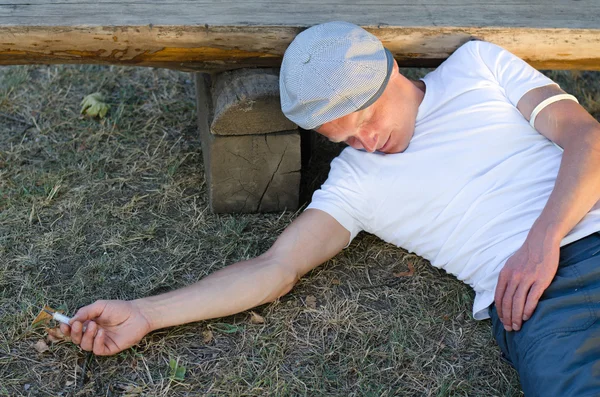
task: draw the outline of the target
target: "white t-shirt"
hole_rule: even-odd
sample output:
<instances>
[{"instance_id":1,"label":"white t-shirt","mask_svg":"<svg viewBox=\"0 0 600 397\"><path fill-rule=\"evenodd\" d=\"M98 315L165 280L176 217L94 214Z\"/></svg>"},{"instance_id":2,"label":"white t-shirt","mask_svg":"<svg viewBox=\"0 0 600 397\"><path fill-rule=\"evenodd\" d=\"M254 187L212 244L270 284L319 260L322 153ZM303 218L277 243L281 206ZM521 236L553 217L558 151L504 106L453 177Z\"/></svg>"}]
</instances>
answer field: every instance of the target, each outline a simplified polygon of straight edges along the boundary
<instances>
[{"instance_id":1,"label":"white t-shirt","mask_svg":"<svg viewBox=\"0 0 600 397\"><path fill-rule=\"evenodd\" d=\"M426 93L417 115L415 133L406 151L398 154L371 153L347 147L332 163L329 177L320 190L316 191L309 207L323 210L332 216L351 233L351 239L363 230L427 259L436 267L443 269L471 286L476 292L473 311L475 319L488 318L487 308L493 301L498 275L506 261L523 243L531 227L543 209L554 186L562 155L561 150L532 127L516 107L520 98L531 89L555 83L506 50L487 42L473 41L463 45L440 66L422 79L426 85ZM561 241L563 245L600 230L600 209L591 212Z\"/></svg>"}]
</instances>

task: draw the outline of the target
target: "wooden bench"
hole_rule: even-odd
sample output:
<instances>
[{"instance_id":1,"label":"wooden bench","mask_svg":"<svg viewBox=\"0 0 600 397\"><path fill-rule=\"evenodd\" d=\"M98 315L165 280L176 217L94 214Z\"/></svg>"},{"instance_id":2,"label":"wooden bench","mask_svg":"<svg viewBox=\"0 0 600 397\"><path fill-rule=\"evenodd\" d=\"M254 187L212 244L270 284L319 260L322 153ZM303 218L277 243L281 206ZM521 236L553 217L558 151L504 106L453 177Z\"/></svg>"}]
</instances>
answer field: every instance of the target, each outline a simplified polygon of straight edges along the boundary
<instances>
[{"instance_id":1,"label":"wooden bench","mask_svg":"<svg viewBox=\"0 0 600 397\"><path fill-rule=\"evenodd\" d=\"M355 1L213 1L169 0L156 1L110 0L81 1L69 0L31 0L27 3L10 0L0 5L0 65L66 63L89 63L172 68L196 73L198 114L211 206L215 212L279 211L297 207L300 176L300 141L298 128L283 117L279 109L277 74L283 53L296 34L311 25L332 20L344 20L361 25L381 39L402 66L435 67L466 41L476 38L496 43L523 58L537 68L600 70L600 3L596 0L540 0L499 2L495 0L441 2L432 0L409 2L405 0Z\"/></svg>"}]
</instances>

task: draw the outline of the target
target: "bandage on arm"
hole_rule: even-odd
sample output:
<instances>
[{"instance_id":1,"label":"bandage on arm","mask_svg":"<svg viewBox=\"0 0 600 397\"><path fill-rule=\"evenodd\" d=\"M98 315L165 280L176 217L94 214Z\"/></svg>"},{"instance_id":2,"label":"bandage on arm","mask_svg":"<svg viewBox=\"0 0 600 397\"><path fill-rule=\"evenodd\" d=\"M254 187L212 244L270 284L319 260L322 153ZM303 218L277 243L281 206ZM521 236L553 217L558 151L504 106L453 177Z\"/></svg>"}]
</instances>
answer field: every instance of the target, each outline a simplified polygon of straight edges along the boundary
<instances>
[{"instance_id":1,"label":"bandage on arm","mask_svg":"<svg viewBox=\"0 0 600 397\"><path fill-rule=\"evenodd\" d=\"M531 114L530 119L530 124L532 128L535 128L535 121L537 116L544 108L553 103L562 100L572 100L579 103L576 97L572 95L568 94L559 94L548 98L538 104L534 109Z\"/></svg>"}]
</instances>

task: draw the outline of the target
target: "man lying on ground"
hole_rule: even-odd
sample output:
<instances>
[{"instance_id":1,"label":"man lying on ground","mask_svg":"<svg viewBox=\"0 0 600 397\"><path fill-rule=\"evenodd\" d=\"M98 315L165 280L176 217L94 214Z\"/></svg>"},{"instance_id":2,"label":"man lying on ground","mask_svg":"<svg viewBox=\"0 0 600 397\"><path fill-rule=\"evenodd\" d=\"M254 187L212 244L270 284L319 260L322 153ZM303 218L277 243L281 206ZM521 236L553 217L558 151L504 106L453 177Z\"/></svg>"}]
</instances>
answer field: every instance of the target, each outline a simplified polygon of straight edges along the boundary
<instances>
[{"instance_id":1,"label":"man lying on ground","mask_svg":"<svg viewBox=\"0 0 600 397\"><path fill-rule=\"evenodd\" d=\"M464 44L438 68L419 81L410 81L399 73L397 63L377 38L355 25L340 21L315 26L299 34L284 54L280 78L281 103L284 114L302 128L313 129L335 142L346 142L349 146L333 161L327 182L315 193L309 208L290 224L267 252L256 258L225 267L193 285L161 295L130 301L98 301L79 310L69 326L61 327L78 345L99 355L114 354L139 342L150 330L234 314L274 300L289 292L301 276L339 253L362 229L419 255L470 285L476 292L473 310L475 319L492 318L493 332L505 357L517 368L526 396L600 395L600 257L600 212L594 206L600 198L600 124L555 83L512 54L495 45L475 40Z\"/></svg>"}]
</instances>

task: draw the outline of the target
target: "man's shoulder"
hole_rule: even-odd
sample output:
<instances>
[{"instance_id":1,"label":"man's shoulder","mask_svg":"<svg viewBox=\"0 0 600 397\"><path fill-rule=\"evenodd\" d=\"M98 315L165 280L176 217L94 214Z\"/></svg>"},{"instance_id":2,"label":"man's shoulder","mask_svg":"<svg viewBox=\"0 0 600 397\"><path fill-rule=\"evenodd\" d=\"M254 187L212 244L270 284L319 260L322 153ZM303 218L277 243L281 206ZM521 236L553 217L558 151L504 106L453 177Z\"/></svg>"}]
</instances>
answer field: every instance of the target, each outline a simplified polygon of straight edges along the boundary
<instances>
[{"instance_id":1,"label":"man's shoulder","mask_svg":"<svg viewBox=\"0 0 600 397\"><path fill-rule=\"evenodd\" d=\"M486 54L497 54L505 50L505 49L493 43L485 41L478 39L472 39L466 42L456 49L452 55L447 59L456 58L470 58L474 60L482 61Z\"/></svg>"},{"instance_id":2,"label":"man's shoulder","mask_svg":"<svg viewBox=\"0 0 600 397\"><path fill-rule=\"evenodd\" d=\"M442 77L446 82L449 75L453 77L462 76L469 78L481 79L495 81L495 77L493 72L500 63L506 62L507 56L502 56L508 52L498 45L485 41L475 39L466 42L456 49L436 70L435 76Z\"/></svg>"},{"instance_id":3,"label":"man's shoulder","mask_svg":"<svg viewBox=\"0 0 600 397\"><path fill-rule=\"evenodd\" d=\"M476 40L472 40L466 42L461 45L443 62L436 69L438 73L444 70L451 70L453 74L456 73L467 72L467 73L471 71L473 66L482 65L483 63L479 54L479 47L484 43L490 44L489 43Z\"/></svg>"},{"instance_id":4,"label":"man's shoulder","mask_svg":"<svg viewBox=\"0 0 600 397\"><path fill-rule=\"evenodd\" d=\"M368 152L363 149L356 149L348 146L342 150L338 156L333 159L332 164L337 161L353 165L363 166L367 167L372 166L377 166L378 164L387 154L382 153L377 151L372 153Z\"/></svg>"},{"instance_id":5,"label":"man's shoulder","mask_svg":"<svg viewBox=\"0 0 600 397\"><path fill-rule=\"evenodd\" d=\"M346 147L340 154L331 161L328 182L340 182L345 184L350 183L358 183L362 184L366 182L370 176L377 173L381 168L384 157L389 155L376 152L374 153L369 153L363 150L355 149L351 147Z\"/></svg>"},{"instance_id":6,"label":"man's shoulder","mask_svg":"<svg viewBox=\"0 0 600 397\"><path fill-rule=\"evenodd\" d=\"M498 49L502 49L502 47L490 42L475 38L474 38L460 45L455 52L460 50L465 51L479 51L483 49L492 49L490 48Z\"/></svg>"}]
</instances>

